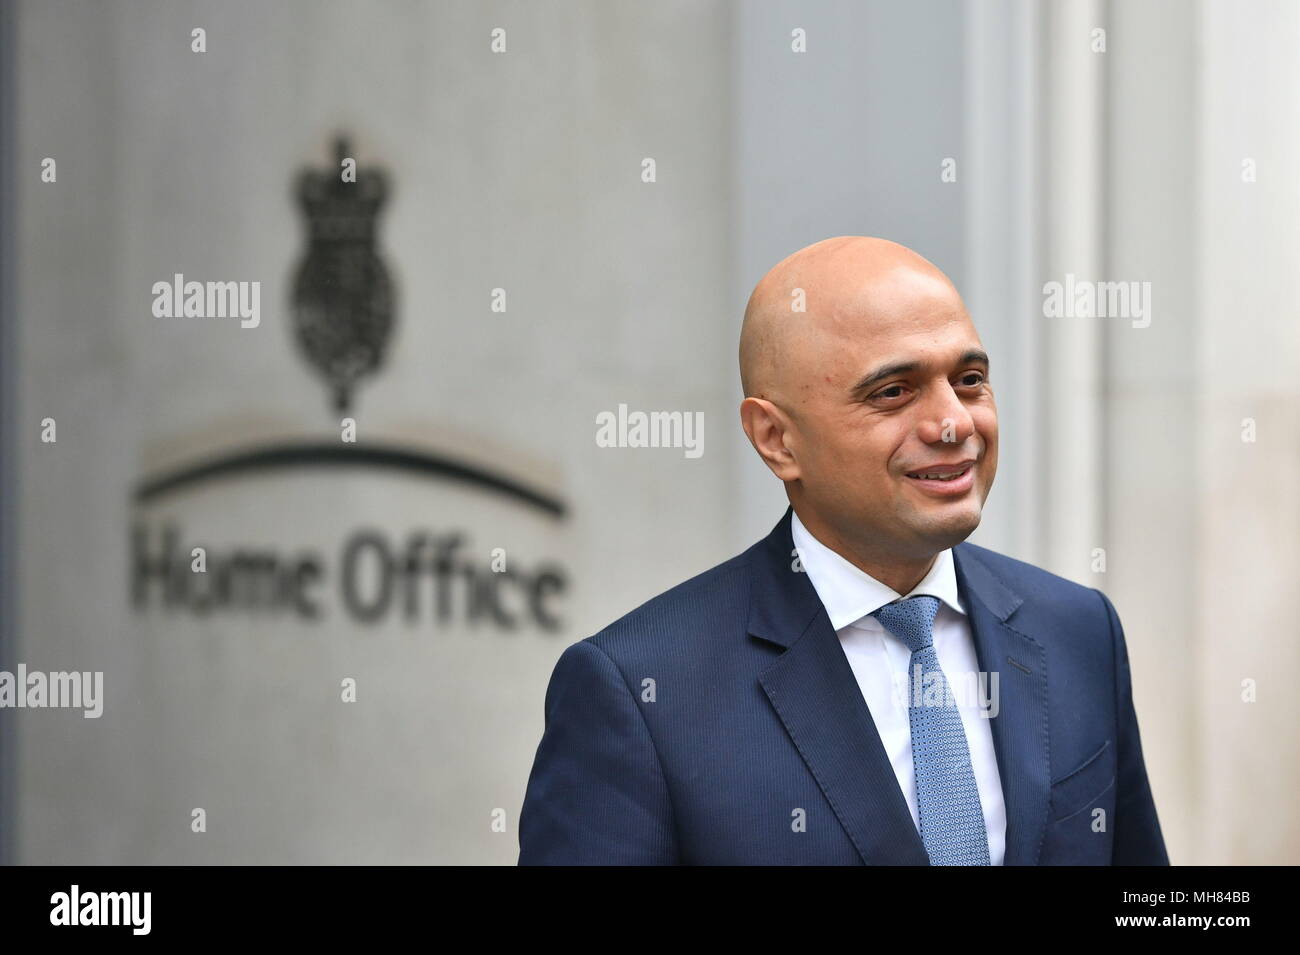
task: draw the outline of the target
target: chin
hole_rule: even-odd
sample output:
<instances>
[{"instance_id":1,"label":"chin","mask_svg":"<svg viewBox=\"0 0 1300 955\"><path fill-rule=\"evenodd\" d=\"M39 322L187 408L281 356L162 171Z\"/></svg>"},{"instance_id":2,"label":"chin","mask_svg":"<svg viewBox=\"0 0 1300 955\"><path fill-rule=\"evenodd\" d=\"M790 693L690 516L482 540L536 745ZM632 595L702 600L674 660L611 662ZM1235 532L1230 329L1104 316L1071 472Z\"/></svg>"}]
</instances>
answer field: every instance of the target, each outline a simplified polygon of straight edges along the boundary
<instances>
[{"instance_id":1,"label":"chin","mask_svg":"<svg viewBox=\"0 0 1300 955\"><path fill-rule=\"evenodd\" d=\"M928 535L940 549L951 547L963 541L971 535L979 525L982 514L977 508L974 512L964 512L958 515L950 515L945 519L938 519L929 524Z\"/></svg>"}]
</instances>

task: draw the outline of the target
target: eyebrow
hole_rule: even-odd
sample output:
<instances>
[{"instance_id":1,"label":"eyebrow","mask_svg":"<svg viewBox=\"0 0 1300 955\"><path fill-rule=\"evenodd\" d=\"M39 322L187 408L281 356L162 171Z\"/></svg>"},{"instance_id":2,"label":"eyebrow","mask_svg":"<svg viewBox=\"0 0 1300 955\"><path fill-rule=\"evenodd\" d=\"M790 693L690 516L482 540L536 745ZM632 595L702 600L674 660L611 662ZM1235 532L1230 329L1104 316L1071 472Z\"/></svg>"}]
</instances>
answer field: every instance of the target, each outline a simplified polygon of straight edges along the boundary
<instances>
[{"instance_id":1,"label":"eyebrow","mask_svg":"<svg viewBox=\"0 0 1300 955\"><path fill-rule=\"evenodd\" d=\"M921 362L913 360L893 363L883 366L867 374L855 384L851 390L851 394L857 394L870 388L877 383L897 375L915 372L922 367ZM962 365L981 363L987 369L990 364L987 353L979 349L970 349L959 357L957 364Z\"/></svg>"}]
</instances>

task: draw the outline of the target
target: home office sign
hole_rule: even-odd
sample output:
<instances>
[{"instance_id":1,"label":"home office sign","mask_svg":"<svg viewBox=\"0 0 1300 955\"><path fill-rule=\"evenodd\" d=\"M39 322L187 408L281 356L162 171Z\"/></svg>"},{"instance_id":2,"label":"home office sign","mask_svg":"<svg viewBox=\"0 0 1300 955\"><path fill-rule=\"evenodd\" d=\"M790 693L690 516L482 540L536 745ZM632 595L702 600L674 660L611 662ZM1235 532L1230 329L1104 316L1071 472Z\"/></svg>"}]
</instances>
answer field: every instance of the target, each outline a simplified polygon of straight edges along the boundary
<instances>
[{"instance_id":1,"label":"home office sign","mask_svg":"<svg viewBox=\"0 0 1300 955\"><path fill-rule=\"evenodd\" d=\"M516 476L527 471L407 440L345 442L329 431L326 437L216 425L201 441L179 441L189 452L141 475L134 488L128 574L131 605L138 614L182 615L200 620L323 622L553 634L561 631L568 576L560 561L545 554L557 542L567 509L558 495ZM394 285L377 247L377 216L390 191L386 173L352 166L352 177L306 170L297 179L296 196L307 219L308 246L292 281L292 330L299 354L327 386L332 423L354 403L358 382L382 369L397 313ZM348 144L340 139L335 148L341 165L347 166ZM367 419L368 432L381 424Z\"/></svg>"}]
</instances>

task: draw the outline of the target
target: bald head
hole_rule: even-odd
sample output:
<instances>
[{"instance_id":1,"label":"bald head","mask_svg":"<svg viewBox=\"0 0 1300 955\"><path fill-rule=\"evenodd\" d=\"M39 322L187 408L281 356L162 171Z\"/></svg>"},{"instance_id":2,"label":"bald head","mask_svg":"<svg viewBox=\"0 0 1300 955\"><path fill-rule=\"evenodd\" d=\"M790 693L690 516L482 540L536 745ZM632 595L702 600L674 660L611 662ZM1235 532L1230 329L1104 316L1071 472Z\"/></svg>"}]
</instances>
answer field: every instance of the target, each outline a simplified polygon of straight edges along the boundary
<instances>
[{"instance_id":1,"label":"bald head","mask_svg":"<svg viewBox=\"0 0 1300 955\"><path fill-rule=\"evenodd\" d=\"M908 294L940 282L953 297L959 297L944 273L916 252L889 240L862 236L840 236L819 241L790 255L771 269L753 290L744 315L739 348L741 382L745 397L770 397L791 395L792 373L802 375L819 345L832 347L836 332L844 333L847 321L861 322L905 306Z\"/></svg>"},{"instance_id":2,"label":"bald head","mask_svg":"<svg viewBox=\"0 0 1300 955\"><path fill-rule=\"evenodd\" d=\"M782 260L759 282L748 302L739 347L744 396L739 409L742 427L764 463L782 481L794 512L811 535L871 576L903 594L923 577L939 552L965 539L977 526L997 465L997 413L990 378L990 362L958 291L937 267L910 249L880 238L842 236L815 243Z\"/></svg>"}]
</instances>

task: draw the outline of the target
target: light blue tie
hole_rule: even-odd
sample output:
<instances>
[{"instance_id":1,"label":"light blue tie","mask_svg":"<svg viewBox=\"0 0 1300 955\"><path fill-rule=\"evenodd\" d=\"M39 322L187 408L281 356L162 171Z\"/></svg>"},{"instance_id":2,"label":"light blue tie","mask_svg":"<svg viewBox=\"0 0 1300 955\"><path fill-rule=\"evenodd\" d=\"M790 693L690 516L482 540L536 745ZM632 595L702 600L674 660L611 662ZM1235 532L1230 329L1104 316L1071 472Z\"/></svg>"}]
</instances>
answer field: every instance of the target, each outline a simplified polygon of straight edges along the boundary
<instances>
[{"instance_id":1,"label":"light blue tie","mask_svg":"<svg viewBox=\"0 0 1300 955\"><path fill-rule=\"evenodd\" d=\"M921 837L932 865L991 865L981 805L960 714L950 694L933 645L932 627L939 605L938 598L921 594L886 605L871 613L890 632L902 639L911 651L907 682L911 738ZM919 700L914 673L918 665L921 669Z\"/></svg>"}]
</instances>

